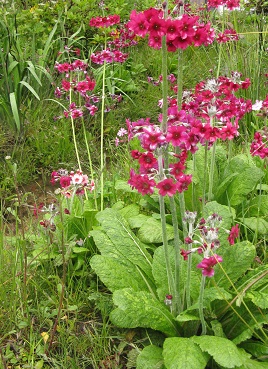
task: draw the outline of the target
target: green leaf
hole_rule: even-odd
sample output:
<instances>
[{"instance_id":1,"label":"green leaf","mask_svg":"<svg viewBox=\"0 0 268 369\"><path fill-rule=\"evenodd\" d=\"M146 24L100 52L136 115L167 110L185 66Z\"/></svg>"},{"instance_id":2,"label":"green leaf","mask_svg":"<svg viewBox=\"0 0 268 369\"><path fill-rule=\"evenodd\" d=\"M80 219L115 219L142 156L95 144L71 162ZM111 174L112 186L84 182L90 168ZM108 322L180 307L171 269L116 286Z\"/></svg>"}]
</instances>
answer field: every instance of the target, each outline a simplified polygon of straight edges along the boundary
<instances>
[{"instance_id":1,"label":"green leaf","mask_svg":"<svg viewBox=\"0 0 268 369\"><path fill-rule=\"evenodd\" d=\"M268 222L263 219L259 217L251 217L249 218L240 218L241 223L248 227L250 229L254 231L259 233L261 235L267 235L268 233Z\"/></svg>"},{"instance_id":2,"label":"green leaf","mask_svg":"<svg viewBox=\"0 0 268 369\"><path fill-rule=\"evenodd\" d=\"M245 359L245 355L239 350L233 342L227 339L222 337L212 336L195 336L190 338L192 341L200 346L201 350L209 353L218 364L226 368L233 368L238 367L242 365Z\"/></svg>"},{"instance_id":3,"label":"green leaf","mask_svg":"<svg viewBox=\"0 0 268 369\"><path fill-rule=\"evenodd\" d=\"M15 67L19 64L19 62L15 60L14 60L9 64L7 72L8 74L12 74L11 73Z\"/></svg>"},{"instance_id":4,"label":"green leaf","mask_svg":"<svg viewBox=\"0 0 268 369\"><path fill-rule=\"evenodd\" d=\"M129 222L129 219L135 216L139 215L139 206L135 204L132 204L124 207L119 211L122 216Z\"/></svg>"},{"instance_id":5,"label":"green leaf","mask_svg":"<svg viewBox=\"0 0 268 369\"><path fill-rule=\"evenodd\" d=\"M40 98L39 96L32 86L30 86L28 82L24 81L20 81L19 83L25 86L40 102Z\"/></svg>"},{"instance_id":6,"label":"green leaf","mask_svg":"<svg viewBox=\"0 0 268 369\"><path fill-rule=\"evenodd\" d=\"M254 188L263 176L263 171L255 166L255 165L251 158L250 158L245 155L241 154L236 156L232 158L229 165L226 169L222 178L226 178L233 173L237 173L236 177L232 181L226 190L230 204L231 206L235 206L241 203L245 198Z\"/></svg>"},{"instance_id":7,"label":"green leaf","mask_svg":"<svg viewBox=\"0 0 268 369\"><path fill-rule=\"evenodd\" d=\"M248 292L246 295L246 297L251 299L251 300L254 304L262 309L267 309L268 307L268 293L267 293L260 291L251 291L253 292Z\"/></svg>"},{"instance_id":8,"label":"green leaf","mask_svg":"<svg viewBox=\"0 0 268 369\"><path fill-rule=\"evenodd\" d=\"M222 324L224 332L228 338L232 340L235 344L239 344L245 341L253 336L257 336L263 324L267 324L267 319L266 315L261 312L259 308L252 303L247 300L246 308L243 303L238 307L233 305L233 309L232 314L229 314L228 319L223 320ZM260 334L260 338L262 338L263 334Z\"/></svg>"},{"instance_id":9,"label":"green leaf","mask_svg":"<svg viewBox=\"0 0 268 369\"><path fill-rule=\"evenodd\" d=\"M244 349L255 357L259 359L266 358L268 357L268 347L267 345L260 342L249 341L241 344L240 347ZM268 366L268 363L267 364Z\"/></svg>"},{"instance_id":10,"label":"green leaf","mask_svg":"<svg viewBox=\"0 0 268 369\"><path fill-rule=\"evenodd\" d=\"M205 368L209 358L207 354L201 351L198 345L197 345L192 341L188 338L174 337L172 338L167 338L164 343L163 350L164 363L167 369L201 369Z\"/></svg>"},{"instance_id":11,"label":"green leaf","mask_svg":"<svg viewBox=\"0 0 268 369\"><path fill-rule=\"evenodd\" d=\"M92 269L94 270L101 280L107 287L112 292L117 290L123 288L131 287L133 290L138 291L142 290L149 291L150 289L150 282L146 280L139 268L126 259L112 257L107 255L94 255L91 259L90 264Z\"/></svg>"},{"instance_id":12,"label":"green leaf","mask_svg":"<svg viewBox=\"0 0 268 369\"><path fill-rule=\"evenodd\" d=\"M237 243L233 246L225 246L220 248L220 254L223 259L223 263L220 264L222 268L218 268L218 270L214 277L218 285L227 289L238 279L242 277L246 271L250 268L256 254L256 250L254 245L247 241L242 241L244 242Z\"/></svg>"},{"instance_id":13,"label":"green leaf","mask_svg":"<svg viewBox=\"0 0 268 369\"><path fill-rule=\"evenodd\" d=\"M247 205L248 211L247 215L249 215L249 217L257 217L262 216L267 217L268 211L268 195L258 195L258 196L252 199Z\"/></svg>"},{"instance_id":14,"label":"green leaf","mask_svg":"<svg viewBox=\"0 0 268 369\"><path fill-rule=\"evenodd\" d=\"M16 126L17 131L20 132L21 124L20 117L19 113L16 99L15 94L13 91L9 96L11 108L14 120L15 120Z\"/></svg>"},{"instance_id":15,"label":"green leaf","mask_svg":"<svg viewBox=\"0 0 268 369\"><path fill-rule=\"evenodd\" d=\"M161 221L157 220L153 218L149 218L141 227L138 232L138 236L141 241L147 244L152 243L162 243L162 230ZM170 240L174 238L174 231L173 226L167 224L167 239Z\"/></svg>"},{"instance_id":16,"label":"green leaf","mask_svg":"<svg viewBox=\"0 0 268 369\"><path fill-rule=\"evenodd\" d=\"M135 192L127 182L122 180L117 180L115 183L115 187L114 185L115 190L120 191L122 191L126 193L131 193Z\"/></svg>"},{"instance_id":17,"label":"green leaf","mask_svg":"<svg viewBox=\"0 0 268 369\"><path fill-rule=\"evenodd\" d=\"M139 240L131 230L128 225L126 221L120 214L120 213L112 209L105 209L104 211L100 212L95 216L100 223L102 228L109 239L110 240L108 249L105 247L108 253L112 253L118 255L122 259L126 259L137 266L146 273L146 275L152 278L152 272L151 270L152 260L151 256L146 249L144 244ZM103 249L102 241L100 240L96 242L98 247ZM94 233L92 233L93 237L94 239Z\"/></svg>"},{"instance_id":18,"label":"green leaf","mask_svg":"<svg viewBox=\"0 0 268 369\"><path fill-rule=\"evenodd\" d=\"M72 251L77 254L78 253L82 253L90 251L87 249L88 248L78 246L74 246L73 248L72 246Z\"/></svg>"},{"instance_id":19,"label":"green leaf","mask_svg":"<svg viewBox=\"0 0 268 369\"><path fill-rule=\"evenodd\" d=\"M237 369L268 369L268 363L266 362L258 362L254 360L250 359L247 359L244 364Z\"/></svg>"},{"instance_id":20,"label":"green leaf","mask_svg":"<svg viewBox=\"0 0 268 369\"><path fill-rule=\"evenodd\" d=\"M138 214L140 215L134 216L128 219L128 222L131 228L131 229L140 228L150 217L146 215L142 214Z\"/></svg>"},{"instance_id":21,"label":"green leaf","mask_svg":"<svg viewBox=\"0 0 268 369\"><path fill-rule=\"evenodd\" d=\"M113 298L114 304L119 307L111 312L110 317L113 324L123 328L134 328L138 327L149 328L160 331L169 336L175 336L179 334L174 318L165 304L154 298L150 293L143 291L135 291L129 288L121 290L114 291Z\"/></svg>"},{"instance_id":22,"label":"green leaf","mask_svg":"<svg viewBox=\"0 0 268 369\"><path fill-rule=\"evenodd\" d=\"M136 368L139 369L165 369L162 353L162 348L159 347L154 345L150 345L150 346L145 347L139 355L137 359L137 364Z\"/></svg>"}]
</instances>

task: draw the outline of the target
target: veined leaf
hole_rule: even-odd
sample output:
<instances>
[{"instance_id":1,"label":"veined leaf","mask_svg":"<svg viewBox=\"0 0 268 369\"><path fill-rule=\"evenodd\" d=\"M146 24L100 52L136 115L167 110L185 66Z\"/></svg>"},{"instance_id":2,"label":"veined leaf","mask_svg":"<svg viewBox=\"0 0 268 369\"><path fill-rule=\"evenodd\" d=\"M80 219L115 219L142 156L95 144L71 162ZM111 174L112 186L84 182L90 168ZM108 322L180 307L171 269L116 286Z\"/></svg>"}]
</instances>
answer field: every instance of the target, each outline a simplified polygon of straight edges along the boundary
<instances>
[{"instance_id":1,"label":"veined leaf","mask_svg":"<svg viewBox=\"0 0 268 369\"><path fill-rule=\"evenodd\" d=\"M94 255L91 259L90 264L92 268L97 274L101 281L106 285L109 290L113 292L120 289L129 287L136 291L150 291L150 285L145 276L143 276L142 271L136 266L129 261L120 257L116 258L114 256L104 255Z\"/></svg>"},{"instance_id":2,"label":"veined leaf","mask_svg":"<svg viewBox=\"0 0 268 369\"><path fill-rule=\"evenodd\" d=\"M100 223L102 228L109 238L113 244L113 248L121 257L125 258L141 268L148 276L152 276L151 268L152 262L151 256L146 249L145 245L139 240L131 230L128 225L125 219L121 216L119 212L108 208L103 211L98 213L96 216L97 219Z\"/></svg>"},{"instance_id":3,"label":"veined leaf","mask_svg":"<svg viewBox=\"0 0 268 369\"><path fill-rule=\"evenodd\" d=\"M177 323L168 308L163 302L161 302L155 298L150 293L143 291L135 291L127 287L126 289L114 291L113 298L114 304L119 307L112 311L110 315L111 321L118 326L124 328L134 328L138 327L149 328L160 331L169 336L175 336L179 334Z\"/></svg>"},{"instance_id":4,"label":"veined leaf","mask_svg":"<svg viewBox=\"0 0 268 369\"><path fill-rule=\"evenodd\" d=\"M268 293L266 292L267 293L260 291L253 291L246 294L247 299L248 298L251 299L251 300L254 304L262 309L267 309L268 307Z\"/></svg>"},{"instance_id":5,"label":"veined leaf","mask_svg":"<svg viewBox=\"0 0 268 369\"><path fill-rule=\"evenodd\" d=\"M28 82L24 81L20 81L19 83L25 86L40 102L40 98L39 96L32 86L30 86Z\"/></svg>"},{"instance_id":6,"label":"veined leaf","mask_svg":"<svg viewBox=\"0 0 268 369\"><path fill-rule=\"evenodd\" d=\"M162 354L162 348L159 347L154 345L150 345L145 347L139 355L137 359L137 369L165 369L164 362Z\"/></svg>"},{"instance_id":7,"label":"veined leaf","mask_svg":"<svg viewBox=\"0 0 268 369\"><path fill-rule=\"evenodd\" d=\"M221 263L219 268L217 272L214 277L218 285L227 289L238 279L242 277L251 266L256 254L256 250L254 245L247 241L237 243L232 246L225 246L220 248L220 254L223 259L223 263Z\"/></svg>"},{"instance_id":8,"label":"veined leaf","mask_svg":"<svg viewBox=\"0 0 268 369\"><path fill-rule=\"evenodd\" d=\"M226 368L233 368L240 367L249 356L250 355L245 354L244 351L238 349L235 344L231 341L225 338L216 336L195 336L190 338L194 343L198 344L202 351L208 352L218 364Z\"/></svg>"},{"instance_id":9,"label":"veined leaf","mask_svg":"<svg viewBox=\"0 0 268 369\"><path fill-rule=\"evenodd\" d=\"M164 363L167 369L204 369L208 361L209 357L206 353L202 352L198 345L193 342L188 338L175 337L171 338L167 338L164 343L163 350Z\"/></svg>"},{"instance_id":10,"label":"veined leaf","mask_svg":"<svg viewBox=\"0 0 268 369\"><path fill-rule=\"evenodd\" d=\"M241 154L236 156L232 158L224 173L224 178L227 178L233 174L231 173L238 173L236 177L232 181L226 190L228 197L231 206L235 206L241 203L245 198L248 193L252 191L264 174L262 170L258 168L250 158L245 155Z\"/></svg>"},{"instance_id":11,"label":"veined leaf","mask_svg":"<svg viewBox=\"0 0 268 369\"><path fill-rule=\"evenodd\" d=\"M138 236L141 241L147 244L148 243L163 243L162 236L162 230L161 221L150 217L140 228L138 232ZM172 225L166 224L167 232L167 239L170 240L174 238L174 230Z\"/></svg>"}]
</instances>

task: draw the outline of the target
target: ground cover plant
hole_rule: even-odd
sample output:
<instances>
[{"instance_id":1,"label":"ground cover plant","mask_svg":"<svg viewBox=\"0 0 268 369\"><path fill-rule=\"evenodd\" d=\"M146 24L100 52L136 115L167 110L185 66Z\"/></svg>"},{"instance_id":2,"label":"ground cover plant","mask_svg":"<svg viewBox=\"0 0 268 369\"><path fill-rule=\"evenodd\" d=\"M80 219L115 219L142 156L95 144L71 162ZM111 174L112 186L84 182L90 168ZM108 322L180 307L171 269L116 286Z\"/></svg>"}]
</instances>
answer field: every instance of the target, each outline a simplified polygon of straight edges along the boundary
<instances>
[{"instance_id":1,"label":"ground cover plant","mask_svg":"<svg viewBox=\"0 0 268 369\"><path fill-rule=\"evenodd\" d=\"M15 90L4 95L2 107L10 113L5 121L18 148L3 158L5 174L1 190L1 322L0 356L2 368L197 368L267 368L267 261L266 250L267 220L267 181L266 166L267 152L266 33L264 15L242 7L237 1L209 1L203 8L175 1L132 5L118 1L118 12L112 12L108 3L101 2L88 20L89 40L80 25L67 36L59 36L58 24L47 32L48 42L44 44L43 55L50 56L46 62L31 64L28 54L20 78L16 81L22 56L18 57L9 43L1 56L9 62L3 83L11 83ZM41 171L45 178L50 167L51 174L40 198L40 191L22 191L20 165L16 161L20 140L25 150L34 149L42 160L49 150L33 132L38 127L40 137L49 139L50 155ZM30 100L28 114L32 112L32 99L40 99L44 92L38 87L49 81L52 91L41 99L53 123L46 128L46 119L22 130L9 94L25 93Z\"/></svg>"}]
</instances>

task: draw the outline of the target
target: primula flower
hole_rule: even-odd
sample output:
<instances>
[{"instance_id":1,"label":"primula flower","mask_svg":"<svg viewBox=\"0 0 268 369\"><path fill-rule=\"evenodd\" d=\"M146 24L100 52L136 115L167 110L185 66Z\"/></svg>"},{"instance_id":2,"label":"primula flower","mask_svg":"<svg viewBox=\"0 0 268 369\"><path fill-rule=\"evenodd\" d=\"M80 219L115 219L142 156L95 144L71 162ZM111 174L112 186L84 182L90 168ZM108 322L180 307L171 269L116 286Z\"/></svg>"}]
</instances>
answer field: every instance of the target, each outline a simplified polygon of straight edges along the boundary
<instances>
[{"instance_id":1,"label":"primula flower","mask_svg":"<svg viewBox=\"0 0 268 369\"><path fill-rule=\"evenodd\" d=\"M137 13L136 10L133 10L130 15L130 20L127 24L129 30L133 31L135 35L142 37L145 37L146 33L147 34L149 26L149 24L143 12Z\"/></svg>"},{"instance_id":2,"label":"primula flower","mask_svg":"<svg viewBox=\"0 0 268 369\"><path fill-rule=\"evenodd\" d=\"M144 127L142 131L141 140L142 147L146 150L152 151L156 149L157 147L166 142L166 139L161 130L158 126L148 125L149 126Z\"/></svg>"},{"instance_id":3,"label":"primula flower","mask_svg":"<svg viewBox=\"0 0 268 369\"><path fill-rule=\"evenodd\" d=\"M143 195L150 194L151 194L154 192L154 188L156 184L154 180L153 179L149 179L148 175L139 175L135 173L133 169L132 169L130 173L130 178L128 182L128 183L131 187L136 189L137 191Z\"/></svg>"},{"instance_id":4,"label":"primula flower","mask_svg":"<svg viewBox=\"0 0 268 369\"><path fill-rule=\"evenodd\" d=\"M151 152L146 152L148 153L143 153L140 155L138 160L141 166L145 168L146 170L157 167L157 160Z\"/></svg>"},{"instance_id":5,"label":"primula flower","mask_svg":"<svg viewBox=\"0 0 268 369\"><path fill-rule=\"evenodd\" d=\"M173 146L177 147L181 147L182 145L182 143L184 143L187 137L186 128L187 127L183 126L174 125L168 127L168 132L166 138L167 142L171 142Z\"/></svg>"},{"instance_id":6,"label":"primula flower","mask_svg":"<svg viewBox=\"0 0 268 369\"><path fill-rule=\"evenodd\" d=\"M71 182L71 177L69 176L61 176L60 179L60 184L62 188L65 188L70 186Z\"/></svg>"},{"instance_id":7,"label":"primula flower","mask_svg":"<svg viewBox=\"0 0 268 369\"><path fill-rule=\"evenodd\" d=\"M214 254L214 255L207 258L204 258L196 267L202 269L202 273L204 276L213 277L215 272L213 268L216 264L222 262L223 260L221 256Z\"/></svg>"},{"instance_id":8,"label":"primula flower","mask_svg":"<svg viewBox=\"0 0 268 369\"><path fill-rule=\"evenodd\" d=\"M170 178L168 178L159 182L155 187L159 189L159 193L162 197L163 196L167 195L171 197L177 192L177 187L176 182L172 181L174 180Z\"/></svg>"},{"instance_id":9,"label":"primula flower","mask_svg":"<svg viewBox=\"0 0 268 369\"><path fill-rule=\"evenodd\" d=\"M239 237L239 227L237 223L236 225L232 227L230 233L228 237L228 240L230 245L234 245L235 239Z\"/></svg>"}]
</instances>

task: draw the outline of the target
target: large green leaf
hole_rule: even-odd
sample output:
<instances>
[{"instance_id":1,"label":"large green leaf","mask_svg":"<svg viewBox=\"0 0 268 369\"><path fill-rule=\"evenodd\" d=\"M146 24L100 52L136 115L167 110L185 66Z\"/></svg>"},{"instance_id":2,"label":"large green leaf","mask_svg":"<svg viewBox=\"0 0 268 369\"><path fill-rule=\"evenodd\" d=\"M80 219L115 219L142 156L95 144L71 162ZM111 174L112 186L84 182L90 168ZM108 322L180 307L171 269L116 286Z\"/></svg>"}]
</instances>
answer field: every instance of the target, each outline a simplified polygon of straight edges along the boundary
<instances>
[{"instance_id":1,"label":"large green leaf","mask_svg":"<svg viewBox=\"0 0 268 369\"><path fill-rule=\"evenodd\" d=\"M267 309L268 307L268 293L266 292L267 293L260 291L253 291L246 294L246 297L250 299L254 304L262 309Z\"/></svg>"},{"instance_id":2,"label":"large green leaf","mask_svg":"<svg viewBox=\"0 0 268 369\"><path fill-rule=\"evenodd\" d=\"M250 302L246 300L246 307L242 300L240 307L233 304L233 309L228 313L222 321L222 325L225 335L230 339L236 344L243 342L254 336L258 337L258 339L263 339L263 334L259 331L263 324L267 324L267 319L266 315L261 312L260 309Z\"/></svg>"},{"instance_id":3,"label":"large green leaf","mask_svg":"<svg viewBox=\"0 0 268 369\"><path fill-rule=\"evenodd\" d=\"M231 206L235 206L241 203L246 197L254 188L263 176L263 171L255 166L255 165L251 158L245 155L241 154L236 156L232 158L223 175L223 179L230 177L233 173L237 173L229 185L226 190L228 200Z\"/></svg>"},{"instance_id":4,"label":"large green leaf","mask_svg":"<svg viewBox=\"0 0 268 369\"><path fill-rule=\"evenodd\" d=\"M200 346L201 350L206 352L220 365L226 368L233 368L240 367L248 356L242 351L237 348L235 344L231 341L225 338L216 336L204 336L206 335L197 337L198 336L191 337L192 341Z\"/></svg>"},{"instance_id":5,"label":"large green leaf","mask_svg":"<svg viewBox=\"0 0 268 369\"><path fill-rule=\"evenodd\" d=\"M150 293L143 291L135 291L127 287L126 289L118 290L113 293L113 298L114 304L119 307L112 311L110 315L111 321L116 325L123 328L137 328L135 327L151 328L162 332L169 336L175 336L179 334L178 327L173 316L164 302L161 302L155 298Z\"/></svg>"},{"instance_id":6,"label":"large green leaf","mask_svg":"<svg viewBox=\"0 0 268 369\"><path fill-rule=\"evenodd\" d=\"M222 257L223 261L214 277L218 285L227 289L238 279L242 277L251 266L256 254L256 251L254 245L247 241L243 241L232 246L221 247L218 252Z\"/></svg>"},{"instance_id":7,"label":"large green leaf","mask_svg":"<svg viewBox=\"0 0 268 369\"><path fill-rule=\"evenodd\" d=\"M268 195L258 195L258 196L254 198L249 202L247 206L248 210L248 214L246 214L246 216L253 217L263 216L267 217L268 215Z\"/></svg>"},{"instance_id":8,"label":"large green leaf","mask_svg":"<svg viewBox=\"0 0 268 369\"><path fill-rule=\"evenodd\" d=\"M101 212L96 215L97 220L99 221L103 230L109 239L109 243L108 250L104 251L99 250L102 252L108 252L109 255L111 252L118 255L123 259L129 260L132 263L136 265L142 270L144 271L146 275L152 278L152 272L151 270L152 260L151 256L146 249L145 245L140 241L130 229L128 224L124 218L120 214L120 213L112 209L108 208ZM103 240L99 239L95 241L99 249L103 249ZM93 239L95 236L94 232L92 232Z\"/></svg>"},{"instance_id":9,"label":"large green leaf","mask_svg":"<svg viewBox=\"0 0 268 369\"><path fill-rule=\"evenodd\" d=\"M172 338L167 338L164 343L163 350L164 363L167 369L203 369L205 368L209 358L207 354L201 351L198 345L188 338L174 337Z\"/></svg>"},{"instance_id":10,"label":"large green leaf","mask_svg":"<svg viewBox=\"0 0 268 369\"><path fill-rule=\"evenodd\" d=\"M244 364L238 368L236 369L268 369L268 363L266 362L258 362L254 360L250 359L246 359L248 360L245 360Z\"/></svg>"},{"instance_id":11,"label":"large green leaf","mask_svg":"<svg viewBox=\"0 0 268 369\"><path fill-rule=\"evenodd\" d=\"M252 217L248 218L242 218L240 219L241 223L245 225L247 227L255 232L257 232L261 235L267 235L268 233L268 222L263 219L260 217Z\"/></svg>"},{"instance_id":12,"label":"large green leaf","mask_svg":"<svg viewBox=\"0 0 268 369\"><path fill-rule=\"evenodd\" d=\"M150 346L145 347L140 354L137 359L137 364L136 368L139 369L165 369L162 353L162 348L159 347L154 345L150 345Z\"/></svg>"},{"instance_id":13,"label":"large green leaf","mask_svg":"<svg viewBox=\"0 0 268 369\"><path fill-rule=\"evenodd\" d=\"M94 255L91 259L90 263L92 268L97 274L101 280L107 287L112 292L119 289L130 287L134 290L137 291L143 290L148 291L151 289L149 281L142 274L138 267L133 264L125 259L119 258L115 258L114 255L110 256L106 255Z\"/></svg>"},{"instance_id":14,"label":"large green leaf","mask_svg":"<svg viewBox=\"0 0 268 369\"><path fill-rule=\"evenodd\" d=\"M141 241L147 244L152 243L162 243L162 230L161 221L153 218L149 218L145 223L143 223L138 232L138 236ZM166 224L167 234L167 239L170 240L174 238L174 229L172 225Z\"/></svg>"}]
</instances>

